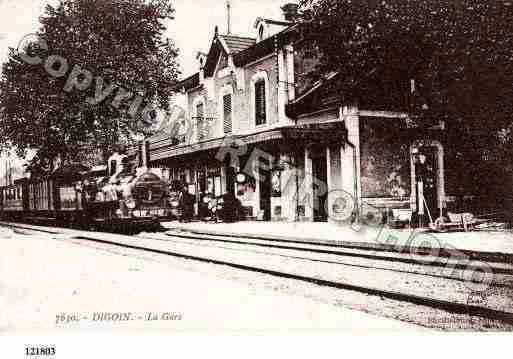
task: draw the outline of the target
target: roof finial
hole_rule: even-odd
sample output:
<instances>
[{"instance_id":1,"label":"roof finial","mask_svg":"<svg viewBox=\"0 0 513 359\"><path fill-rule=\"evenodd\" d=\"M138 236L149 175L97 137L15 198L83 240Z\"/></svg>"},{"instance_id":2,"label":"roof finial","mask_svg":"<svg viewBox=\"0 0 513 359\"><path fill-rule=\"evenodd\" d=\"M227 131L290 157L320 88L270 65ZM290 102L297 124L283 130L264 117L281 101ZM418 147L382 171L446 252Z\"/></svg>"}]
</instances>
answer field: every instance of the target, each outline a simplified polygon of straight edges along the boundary
<instances>
[{"instance_id":1,"label":"roof finial","mask_svg":"<svg viewBox=\"0 0 513 359\"><path fill-rule=\"evenodd\" d=\"M219 30L218 26L215 26L215 36L216 38L219 34Z\"/></svg>"},{"instance_id":2,"label":"roof finial","mask_svg":"<svg viewBox=\"0 0 513 359\"><path fill-rule=\"evenodd\" d=\"M231 35L231 1L229 0L227 0L227 35Z\"/></svg>"}]
</instances>

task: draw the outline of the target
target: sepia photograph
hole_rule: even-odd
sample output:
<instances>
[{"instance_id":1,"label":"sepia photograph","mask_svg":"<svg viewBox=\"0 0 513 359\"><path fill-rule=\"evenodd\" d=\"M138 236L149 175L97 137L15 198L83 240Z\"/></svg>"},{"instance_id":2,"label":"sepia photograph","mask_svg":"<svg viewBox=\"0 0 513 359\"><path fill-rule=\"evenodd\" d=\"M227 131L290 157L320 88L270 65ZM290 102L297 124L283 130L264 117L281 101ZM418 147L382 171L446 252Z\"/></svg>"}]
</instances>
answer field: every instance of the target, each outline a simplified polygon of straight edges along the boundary
<instances>
[{"instance_id":1,"label":"sepia photograph","mask_svg":"<svg viewBox=\"0 0 513 359\"><path fill-rule=\"evenodd\" d=\"M53 335L103 333L227 334L235 333L397 334L512 334L513 318L513 0L0 0L0 338L38 333ZM17 350L21 358L67 358L52 341L26 342Z\"/></svg>"}]
</instances>

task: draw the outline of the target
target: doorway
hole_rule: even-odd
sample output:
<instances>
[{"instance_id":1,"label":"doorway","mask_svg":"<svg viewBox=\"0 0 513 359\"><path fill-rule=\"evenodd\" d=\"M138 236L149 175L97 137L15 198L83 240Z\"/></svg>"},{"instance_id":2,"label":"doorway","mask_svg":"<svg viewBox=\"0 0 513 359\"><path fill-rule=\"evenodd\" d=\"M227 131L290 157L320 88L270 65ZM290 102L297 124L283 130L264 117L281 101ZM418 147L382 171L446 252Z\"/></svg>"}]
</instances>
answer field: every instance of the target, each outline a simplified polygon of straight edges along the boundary
<instances>
[{"instance_id":1,"label":"doorway","mask_svg":"<svg viewBox=\"0 0 513 359\"><path fill-rule=\"evenodd\" d=\"M327 160L326 151L322 149L312 150L312 167L313 187L313 206L314 222L328 222L328 214L326 209L327 193L327 182L328 178L327 167Z\"/></svg>"},{"instance_id":2,"label":"doorway","mask_svg":"<svg viewBox=\"0 0 513 359\"><path fill-rule=\"evenodd\" d=\"M425 205L428 209L431 216L436 216L438 198L437 187L437 162L436 149L433 147L420 147L419 152L425 156L425 162L417 165L416 174L417 172L417 179L423 182L423 194L425 202ZM434 221L437 218L433 218Z\"/></svg>"},{"instance_id":3,"label":"doorway","mask_svg":"<svg viewBox=\"0 0 513 359\"><path fill-rule=\"evenodd\" d=\"M236 195L235 194L236 173L235 168L231 165L229 157L225 162L226 184L226 192L229 193Z\"/></svg>"},{"instance_id":4,"label":"doorway","mask_svg":"<svg viewBox=\"0 0 513 359\"><path fill-rule=\"evenodd\" d=\"M259 167L259 198L259 205L262 215L261 219L264 221L271 221L271 201L272 185L271 172L262 168L270 168L272 165L267 158L261 158L260 161L266 162L263 166Z\"/></svg>"}]
</instances>

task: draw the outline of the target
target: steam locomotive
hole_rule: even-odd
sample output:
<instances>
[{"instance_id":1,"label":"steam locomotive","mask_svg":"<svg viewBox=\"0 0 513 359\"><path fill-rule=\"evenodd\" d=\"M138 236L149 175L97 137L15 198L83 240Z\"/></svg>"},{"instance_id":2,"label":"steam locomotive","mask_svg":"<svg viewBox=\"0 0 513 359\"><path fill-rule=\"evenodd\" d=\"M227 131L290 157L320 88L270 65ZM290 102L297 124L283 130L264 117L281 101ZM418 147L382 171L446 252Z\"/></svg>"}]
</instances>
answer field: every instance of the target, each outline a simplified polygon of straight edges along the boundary
<instances>
[{"instance_id":1,"label":"steam locomotive","mask_svg":"<svg viewBox=\"0 0 513 359\"><path fill-rule=\"evenodd\" d=\"M79 164L63 166L50 173L34 175L29 178L20 179L8 186L0 187L0 216L1 220L49 225L54 225L105 231L128 232L158 228L161 220L171 215L168 196L168 184L155 173L143 168L131 171L127 156L115 154L110 157L106 166L98 166L91 169Z\"/></svg>"}]
</instances>

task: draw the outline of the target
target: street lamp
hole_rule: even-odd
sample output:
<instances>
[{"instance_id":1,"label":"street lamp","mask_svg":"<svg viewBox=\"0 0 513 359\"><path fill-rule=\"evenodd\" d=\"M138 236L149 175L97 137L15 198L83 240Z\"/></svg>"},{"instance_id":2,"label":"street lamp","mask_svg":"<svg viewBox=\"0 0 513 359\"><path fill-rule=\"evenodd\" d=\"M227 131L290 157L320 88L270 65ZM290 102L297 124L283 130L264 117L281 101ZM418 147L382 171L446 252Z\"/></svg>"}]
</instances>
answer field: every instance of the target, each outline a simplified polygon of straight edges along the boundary
<instances>
[{"instance_id":1,"label":"street lamp","mask_svg":"<svg viewBox=\"0 0 513 359\"><path fill-rule=\"evenodd\" d=\"M246 182L246 175L243 173L238 173L236 176L236 180L238 184L242 184Z\"/></svg>"},{"instance_id":2,"label":"street lamp","mask_svg":"<svg viewBox=\"0 0 513 359\"><path fill-rule=\"evenodd\" d=\"M416 190L417 208L418 219L418 223L419 229L424 223L424 203L425 205L424 196L424 166L426 162L426 156L420 152L418 148L414 148L412 152L415 169Z\"/></svg>"}]
</instances>

